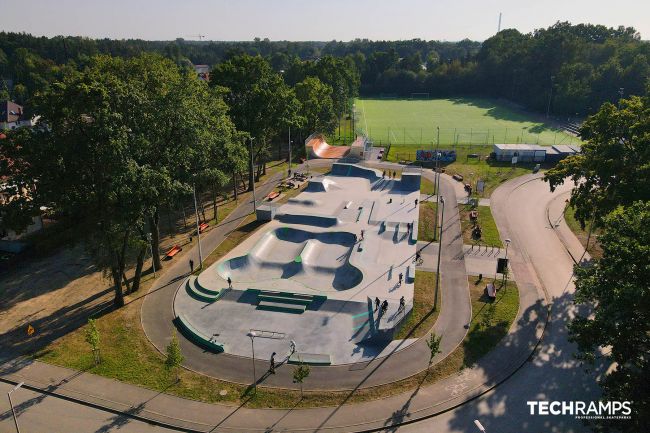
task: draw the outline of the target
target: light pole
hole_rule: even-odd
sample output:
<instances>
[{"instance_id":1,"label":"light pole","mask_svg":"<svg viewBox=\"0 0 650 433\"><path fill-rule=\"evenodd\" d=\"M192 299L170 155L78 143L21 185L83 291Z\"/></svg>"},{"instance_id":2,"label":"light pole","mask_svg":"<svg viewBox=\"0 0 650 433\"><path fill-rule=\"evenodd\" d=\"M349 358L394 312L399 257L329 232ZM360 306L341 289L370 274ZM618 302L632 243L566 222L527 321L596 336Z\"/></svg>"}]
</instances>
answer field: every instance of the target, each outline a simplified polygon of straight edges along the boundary
<instances>
[{"instance_id":1,"label":"light pole","mask_svg":"<svg viewBox=\"0 0 650 433\"><path fill-rule=\"evenodd\" d=\"M291 133L291 129L289 125L288 144L289 142L289 152L288 171L289 175L291 175L291 170L292 154L292 150Z\"/></svg>"},{"instance_id":2,"label":"light pole","mask_svg":"<svg viewBox=\"0 0 650 433\"><path fill-rule=\"evenodd\" d=\"M256 377L255 360L254 343L254 339L257 335L254 331L250 331L247 335L251 340L252 353L253 371L253 380L255 395L256 393L257 388Z\"/></svg>"},{"instance_id":3,"label":"light pole","mask_svg":"<svg viewBox=\"0 0 650 433\"><path fill-rule=\"evenodd\" d=\"M442 230L444 222L444 216L445 202L443 197L439 197L442 203L442 220L440 226L439 246L438 255L437 265L436 278L436 287L434 301L434 311L437 307L437 304L439 288L440 274L441 252L442 246Z\"/></svg>"},{"instance_id":4,"label":"light pole","mask_svg":"<svg viewBox=\"0 0 650 433\"><path fill-rule=\"evenodd\" d=\"M16 391L24 385L24 382L21 382L18 384L12 389L7 393L15 425L17 433L21 433L17 422L17 416L11 398L11 394L15 391Z\"/></svg>"},{"instance_id":5,"label":"light pole","mask_svg":"<svg viewBox=\"0 0 650 433\"><path fill-rule=\"evenodd\" d=\"M195 184L193 184L193 194L195 209L196 226L197 232L197 237L199 253L199 268L202 269L202 251L201 246L200 229L198 211L196 195L196 191Z\"/></svg>"},{"instance_id":6,"label":"light pole","mask_svg":"<svg viewBox=\"0 0 650 433\"><path fill-rule=\"evenodd\" d=\"M250 152L251 164L251 168L253 171L255 170L253 158L253 143L254 137L250 137ZM253 196L254 212L256 212L256 200L255 179L255 173L253 173L253 186L252 190L253 192Z\"/></svg>"},{"instance_id":7,"label":"light pole","mask_svg":"<svg viewBox=\"0 0 650 433\"><path fill-rule=\"evenodd\" d=\"M505 239L506 246L505 253L505 262L506 260L505 267L503 276L504 288L507 283L508 265L507 259L508 247L511 242L512 241L508 238L509 239Z\"/></svg>"},{"instance_id":8,"label":"light pole","mask_svg":"<svg viewBox=\"0 0 650 433\"><path fill-rule=\"evenodd\" d=\"M152 265L154 280L156 277L155 260L154 260L152 244L151 245L152 237L151 233L147 233L147 239L149 243L150 250L152 258Z\"/></svg>"},{"instance_id":9,"label":"light pole","mask_svg":"<svg viewBox=\"0 0 650 433\"><path fill-rule=\"evenodd\" d=\"M437 128L436 159L434 180L434 184L436 196L436 208L434 224L434 241L438 240L437 239L438 219L438 211L440 198L439 189L440 177L439 172L440 152L439 154L440 134L440 129L438 125Z\"/></svg>"},{"instance_id":10,"label":"light pole","mask_svg":"<svg viewBox=\"0 0 650 433\"><path fill-rule=\"evenodd\" d=\"M549 118L550 110L551 103L554 85L555 76L551 76L551 86L548 103L547 106L546 118Z\"/></svg>"},{"instance_id":11,"label":"light pole","mask_svg":"<svg viewBox=\"0 0 650 433\"><path fill-rule=\"evenodd\" d=\"M480 420L474 420L474 423L481 433L486 433L486 431L485 429L479 421Z\"/></svg>"}]
</instances>

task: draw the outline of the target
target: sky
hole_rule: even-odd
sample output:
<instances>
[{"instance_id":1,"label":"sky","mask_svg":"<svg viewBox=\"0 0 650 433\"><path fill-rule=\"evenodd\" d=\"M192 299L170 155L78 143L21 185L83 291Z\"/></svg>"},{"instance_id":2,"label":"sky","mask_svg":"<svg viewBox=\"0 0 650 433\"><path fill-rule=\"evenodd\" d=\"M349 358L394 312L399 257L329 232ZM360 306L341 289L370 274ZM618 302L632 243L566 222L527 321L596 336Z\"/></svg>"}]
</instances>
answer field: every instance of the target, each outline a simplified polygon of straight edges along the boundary
<instances>
[{"instance_id":1,"label":"sky","mask_svg":"<svg viewBox=\"0 0 650 433\"><path fill-rule=\"evenodd\" d=\"M650 0L499 0L221 0L0 0L0 30L30 33L37 36L69 35L121 39L137 38L150 40L197 39L199 34L205 36L204 40L251 40L256 37L292 41L316 40L323 41L335 40L346 41L357 38L376 40L393 40L414 39L458 41L465 38L482 41L496 33L500 11L503 15L501 28L515 28L524 33L551 25L558 21L601 24L615 27L621 25L636 27L643 39L650 39Z\"/></svg>"}]
</instances>

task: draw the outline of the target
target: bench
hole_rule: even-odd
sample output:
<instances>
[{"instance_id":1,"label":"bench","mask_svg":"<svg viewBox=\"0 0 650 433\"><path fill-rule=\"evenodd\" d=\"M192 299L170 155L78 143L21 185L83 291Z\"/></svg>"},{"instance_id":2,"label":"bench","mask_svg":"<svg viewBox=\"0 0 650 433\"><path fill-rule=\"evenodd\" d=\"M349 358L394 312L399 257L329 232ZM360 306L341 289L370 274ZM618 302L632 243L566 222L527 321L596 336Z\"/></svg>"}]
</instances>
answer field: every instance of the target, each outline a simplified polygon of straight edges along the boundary
<instances>
[{"instance_id":1,"label":"bench","mask_svg":"<svg viewBox=\"0 0 650 433\"><path fill-rule=\"evenodd\" d=\"M178 245L174 245L165 255L166 257L171 259L172 258L181 251L182 251L182 248Z\"/></svg>"},{"instance_id":2,"label":"bench","mask_svg":"<svg viewBox=\"0 0 650 433\"><path fill-rule=\"evenodd\" d=\"M274 192L276 191L269 193L266 197L268 201L271 201L279 196L281 194L278 192Z\"/></svg>"},{"instance_id":3,"label":"bench","mask_svg":"<svg viewBox=\"0 0 650 433\"><path fill-rule=\"evenodd\" d=\"M203 223L199 225L199 233L203 233L209 226L209 224L205 223Z\"/></svg>"},{"instance_id":4,"label":"bench","mask_svg":"<svg viewBox=\"0 0 650 433\"><path fill-rule=\"evenodd\" d=\"M322 366L331 365L331 356L327 354L321 354L301 353L295 352L291 354L288 360L288 364L305 364L309 365Z\"/></svg>"},{"instance_id":5,"label":"bench","mask_svg":"<svg viewBox=\"0 0 650 433\"><path fill-rule=\"evenodd\" d=\"M408 265L410 266L407 266L406 278L406 282L413 282L415 279L415 266L414 266Z\"/></svg>"},{"instance_id":6,"label":"bench","mask_svg":"<svg viewBox=\"0 0 650 433\"><path fill-rule=\"evenodd\" d=\"M285 302L278 302L262 301L258 303L257 309L262 310L282 312L296 314L303 314L307 307L308 306L304 305L289 304Z\"/></svg>"},{"instance_id":7,"label":"bench","mask_svg":"<svg viewBox=\"0 0 650 433\"><path fill-rule=\"evenodd\" d=\"M219 353L224 352L224 344L217 341L212 337L208 337L192 326L183 314L179 314L174 320L174 322L184 336L196 344L206 349L215 353Z\"/></svg>"}]
</instances>

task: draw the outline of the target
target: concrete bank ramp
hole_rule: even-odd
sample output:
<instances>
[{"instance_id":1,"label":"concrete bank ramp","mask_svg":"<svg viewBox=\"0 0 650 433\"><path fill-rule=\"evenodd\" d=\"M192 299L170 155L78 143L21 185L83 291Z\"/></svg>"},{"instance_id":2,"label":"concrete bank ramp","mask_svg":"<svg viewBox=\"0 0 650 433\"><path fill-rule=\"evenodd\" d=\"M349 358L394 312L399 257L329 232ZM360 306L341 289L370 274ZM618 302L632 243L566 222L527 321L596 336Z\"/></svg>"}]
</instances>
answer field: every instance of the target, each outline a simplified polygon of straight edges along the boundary
<instances>
[{"instance_id":1,"label":"concrete bank ramp","mask_svg":"<svg viewBox=\"0 0 650 433\"><path fill-rule=\"evenodd\" d=\"M381 179L381 172L377 170L370 168L361 166L356 164L338 163L334 163L331 170L330 175L337 176L357 177L362 178L368 179L371 183Z\"/></svg>"},{"instance_id":2,"label":"concrete bank ramp","mask_svg":"<svg viewBox=\"0 0 650 433\"><path fill-rule=\"evenodd\" d=\"M304 191L307 192L324 192L336 190L340 190L341 188L336 182L330 179L323 177L314 178L309 180L308 184Z\"/></svg>"}]
</instances>

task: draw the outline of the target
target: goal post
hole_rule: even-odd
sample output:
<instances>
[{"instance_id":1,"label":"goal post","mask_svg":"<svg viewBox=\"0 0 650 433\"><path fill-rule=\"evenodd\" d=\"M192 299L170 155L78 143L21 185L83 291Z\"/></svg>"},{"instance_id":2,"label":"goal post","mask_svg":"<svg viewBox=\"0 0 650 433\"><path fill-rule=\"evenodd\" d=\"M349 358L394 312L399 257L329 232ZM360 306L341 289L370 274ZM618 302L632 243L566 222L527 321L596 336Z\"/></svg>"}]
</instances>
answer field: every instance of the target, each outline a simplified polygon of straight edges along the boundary
<instances>
[{"instance_id":1,"label":"goal post","mask_svg":"<svg viewBox=\"0 0 650 433\"><path fill-rule=\"evenodd\" d=\"M430 93L426 92L421 92L417 93L411 93L409 99L413 100L420 99L430 99Z\"/></svg>"}]
</instances>

